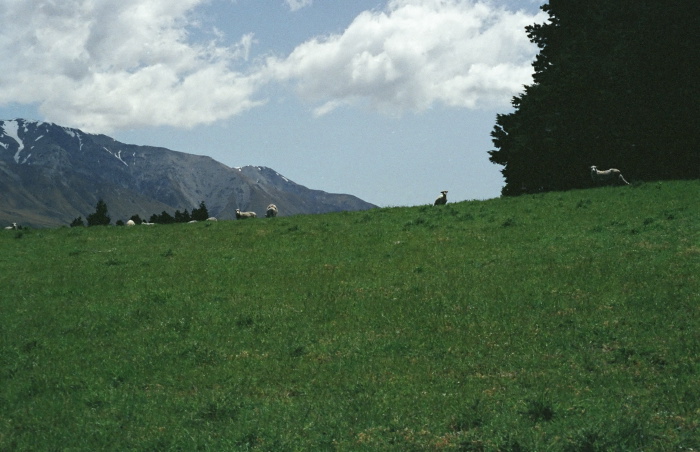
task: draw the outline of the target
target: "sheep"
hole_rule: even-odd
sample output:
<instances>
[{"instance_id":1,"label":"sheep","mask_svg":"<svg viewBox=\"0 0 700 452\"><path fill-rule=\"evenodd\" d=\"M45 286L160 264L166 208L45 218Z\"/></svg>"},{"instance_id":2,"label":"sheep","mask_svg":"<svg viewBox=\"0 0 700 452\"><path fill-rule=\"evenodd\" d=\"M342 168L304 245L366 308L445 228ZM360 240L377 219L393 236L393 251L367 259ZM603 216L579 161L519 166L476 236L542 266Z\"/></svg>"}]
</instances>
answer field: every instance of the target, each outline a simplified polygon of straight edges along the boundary
<instances>
[{"instance_id":1,"label":"sheep","mask_svg":"<svg viewBox=\"0 0 700 452\"><path fill-rule=\"evenodd\" d=\"M444 190L446 191L441 191L441 196L440 196L435 200L434 205L445 205L447 201L447 195L448 191Z\"/></svg>"},{"instance_id":2,"label":"sheep","mask_svg":"<svg viewBox=\"0 0 700 452\"><path fill-rule=\"evenodd\" d=\"M236 214L236 218L239 219L256 218L257 216L255 212L242 212L238 209L237 208L235 212Z\"/></svg>"},{"instance_id":3,"label":"sheep","mask_svg":"<svg viewBox=\"0 0 700 452\"><path fill-rule=\"evenodd\" d=\"M266 217L270 218L271 217L276 217L278 213L278 210L276 206L277 205L271 204L269 205L268 206L266 212Z\"/></svg>"},{"instance_id":4,"label":"sheep","mask_svg":"<svg viewBox=\"0 0 700 452\"><path fill-rule=\"evenodd\" d=\"M216 222L218 221L217 218L213 217L208 217L206 221L212 222Z\"/></svg>"},{"instance_id":5,"label":"sheep","mask_svg":"<svg viewBox=\"0 0 700 452\"><path fill-rule=\"evenodd\" d=\"M629 184L618 169L614 168L609 169L604 171L598 170L596 166L590 166L591 173L591 177L594 182L607 182L614 181L618 179L625 184L629 186Z\"/></svg>"},{"instance_id":6,"label":"sheep","mask_svg":"<svg viewBox=\"0 0 700 452\"><path fill-rule=\"evenodd\" d=\"M142 221L141 225L151 226L155 224L151 222Z\"/></svg>"},{"instance_id":7,"label":"sheep","mask_svg":"<svg viewBox=\"0 0 700 452\"><path fill-rule=\"evenodd\" d=\"M7 226L3 229L8 230L18 230L19 228L16 222L13 222L11 226Z\"/></svg>"},{"instance_id":8,"label":"sheep","mask_svg":"<svg viewBox=\"0 0 700 452\"><path fill-rule=\"evenodd\" d=\"M135 226L135 222L131 219L130 219L126 222L126 226Z\"/></svg>"}]
</instances>

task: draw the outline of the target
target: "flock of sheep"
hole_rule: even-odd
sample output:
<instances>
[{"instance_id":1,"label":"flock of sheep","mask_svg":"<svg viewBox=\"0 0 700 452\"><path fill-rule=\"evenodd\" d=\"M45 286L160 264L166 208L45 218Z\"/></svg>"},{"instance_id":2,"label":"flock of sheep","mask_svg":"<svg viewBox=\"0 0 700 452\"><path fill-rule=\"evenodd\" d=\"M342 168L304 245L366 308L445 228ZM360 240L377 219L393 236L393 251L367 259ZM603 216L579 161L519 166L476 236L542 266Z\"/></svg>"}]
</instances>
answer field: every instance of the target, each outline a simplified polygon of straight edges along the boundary
<instances>
[{"instance_id":1,"label":"flock of sheep","mask_svg":"<svg viewBox=\"0 0 700 452\"><path fill-rule=\"evenodd\" d=\"M620 171L614 167L607 170L598 170L596 166L591 166L590 169L592 180L597 183L607 183L619 181L629 186L629 184ZM257 214L252 211L242 211L236 208L236 219L242 220L243 219L256 218ZM265 217L269 218L278 216L278 207L274 204L268 204ZM447 196L448 190L443 190L438 198L434 202L434 206L447 204ZM4 228L6 230L16 230L22 227L15 223ZM125 226L135 226L136 223L132 220L128 220ZM206 221L217 221L216 217L210 217ZM150 223L143 221L141 225L152 225L155 223ZM192 224L197 221L191 221Z\"/></svg>"},{"instance_id":2,"label":"flock of sheep","mask_svg":"<svg viewBox=\"0 0 700 452\"><path fill-rule=\"evenodd\" d=\"M257 214L252 211L247 212L236 209L235 213L237 219L241 219L256 218ZM274 204L268 204L266 211L266 218L276 217L278 214L278 207Z\"/></svg>"},{"instance_id":3,"label":"flock of sheep","mask_svg":"<svg viewBox=\"0 0 700 452\"><path fill-rule=\"evenodd\" d=\"M257 214L253 211L247 212L241 211L240 209L236 209L236 218L240 220L241 219L256 218ZM269 204L266 210L266 217L276 217L278 213L278 207L274 204ZM126 222L126 226L135 226L136 224L133 220L129 220ZM216 217L209 217L206 221L210 222L214 222L218 221ZM152 225L155 223L149 223L144 221L140 224L145 225ZM188 222L191 223L197 223L196 219Z\"/></svg>"}]
</instances>

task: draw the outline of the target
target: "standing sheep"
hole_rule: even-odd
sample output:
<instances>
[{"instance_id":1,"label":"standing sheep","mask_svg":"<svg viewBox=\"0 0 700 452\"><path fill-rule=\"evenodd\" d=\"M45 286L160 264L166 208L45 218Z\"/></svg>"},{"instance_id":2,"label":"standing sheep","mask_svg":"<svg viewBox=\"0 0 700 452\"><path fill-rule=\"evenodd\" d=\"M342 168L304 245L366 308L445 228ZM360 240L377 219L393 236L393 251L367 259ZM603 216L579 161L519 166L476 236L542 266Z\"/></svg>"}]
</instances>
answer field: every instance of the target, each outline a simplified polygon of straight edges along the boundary
<instances>
[{"instance_id":1,"label":"standing sheep","mask_svg":"<svg viewBox=\"0 0 700 452\"><path fill-rule=\"evenodd\" d=\"M445 205L447 201L447 196L448 190L447 192L446 190L441 192L441 196L440 196L435 200L434 205Z\"/></svg>"},{"instance_id":2,"label":"standing sheep","mask_svg":"<svg viewBox=\"0 0 700 452\"><path fill-rule=\"evenodd\" d=\"M256 218L257 216L255 212L242 212L238 209L237 208L235 212L236 214L236 218L239 219Z\"/></svg>"},{"instance_id":3,"label":"standing sheep","mask_svg":"<svg viewBox=\"0 0 700 452\"><path fill-rule=\"evenodd\" d=\"M267 218L276 217L278 213L278 210L276 205L274 204L269 204L266 211L266 216Z\"/></svg>"},{"instance_id":4,"label":"standing sheep","mask_svg":"<svg viewBox=\"0 0 700 452\"><path fill-rule=\"evenodd\" d=\"M619 180L628 186L629 184L618 169L614 168L609 169L604 171L598 170L596 166L590 166L591 173L591 177L593 181L597 183L606 182L614 182L615 180Z\"/></svg>"}]
</instances>

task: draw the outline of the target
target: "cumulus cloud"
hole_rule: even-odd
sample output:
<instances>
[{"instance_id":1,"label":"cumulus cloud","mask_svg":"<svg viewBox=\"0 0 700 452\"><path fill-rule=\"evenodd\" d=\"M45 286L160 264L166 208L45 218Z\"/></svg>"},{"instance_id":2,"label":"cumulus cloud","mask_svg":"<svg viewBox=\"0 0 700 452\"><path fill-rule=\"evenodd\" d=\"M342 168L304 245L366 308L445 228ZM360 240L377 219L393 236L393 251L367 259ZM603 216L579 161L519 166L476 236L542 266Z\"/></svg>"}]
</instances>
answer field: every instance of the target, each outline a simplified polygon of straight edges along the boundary
<instances>
[{"instance_id":1,"label":"cumulus cloud","mask_svg":"<svg viewBox=\"0 0 700 452\"><path fill-rule=\"evenodd\" d=\"M499 8L490 0L389 0L384 10L366 11L357 16L343 33L312 39L297 46L289 55L251 62L249 56L256 39L251 32L230 45L222 30L209 30L210 42L197 41L190 32L199 25L191 19L193 10L210 0L33 0L29 9L26 0L3 0L0 6L0 59L0 105L13 103L37 105L46 119L90 131L107 133L117 129L156 125L187 127L228 118L265 103L259 96L267 84L293 85L300 97L314 105L316 115L326 114L341 106L360 104L391 114L428 109L435 104L467 108L507 105L510 97L531 81L531 60L537 51L524 34L524 27L547 18ZM284 0L292 11L310 5L313 0Z\"/></svg>"},{"instance_id":2,"label":"cumulus cloud","mask_svg":"<svg viewBox=\"0 0 700 452\"><path fill-rule=\"evenodd\" d=\"M187 126L215 121L241 112L260 104L253 99L258 87L258 78L254 75L241 73L232 69L236 61L247 59L253 40L252 35L246 35L235 45L227 46L216 40L195 45L188 40L188 13L204 0L103 0L96 2L89 0L36 0L29 11L25 1L5 0L0 8L0 58L3 62L3 70L0 74L0 104L12 102L37 104L48 120L56 120L92 131L106 132L116 129L145 125L160 125Z\"/></svg>"},{"instance_id":3,"label":"cumulus cloud","mask_svg":"<svg viewBox=\"0 0 700 452\"><path fill-rule=\"evenodd\" d=\"M367 11L359 15L343 33L311 40L300 45L286 58L271 58L266 62L270 77L294 83L300 96L311 102L319 104L315 114L325 114L340 106L363 103L377 110L392 113L424 110L436 103L457 107L476 108L508 105L509 99L531 80L531 63L537 48L530 43L524 31L525 26L546 20L545 16L510 11L497 7L493 3L464 0L391 0L384 11Z\"/></svg>"}]
</instances>

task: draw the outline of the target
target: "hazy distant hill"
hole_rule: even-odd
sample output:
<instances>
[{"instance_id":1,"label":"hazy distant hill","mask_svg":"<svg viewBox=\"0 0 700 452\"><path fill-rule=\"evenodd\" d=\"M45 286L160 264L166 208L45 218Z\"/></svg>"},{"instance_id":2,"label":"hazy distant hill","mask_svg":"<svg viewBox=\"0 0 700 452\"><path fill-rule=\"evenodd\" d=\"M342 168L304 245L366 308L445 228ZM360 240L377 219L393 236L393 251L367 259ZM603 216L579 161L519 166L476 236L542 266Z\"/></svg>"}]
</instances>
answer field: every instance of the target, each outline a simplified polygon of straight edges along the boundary
<instances>
[{"instance_id":1,"label":"hazy distant hill","mask_svg":"<svg viewBox=\"0 0 700 452\"><path fill-rule=\"evenodd\" d=\"M235 209L252 210L262 216L268 203L276 203L281 215L320 213L347 210L366 210L376 206L351 195L329 193L304 187L265 167L231 168L208 157L177 152L164 148L124 144L104 135L95 135L49 123L18 120L0 121L0 225L12 222L39 227L67 225L72 219L93 213L100 197L106 202L113 223L137 214L146 219L155 213L191 210L204 201L210 214L222 219L235 219Z\"/></svg>"}]
</instances>

